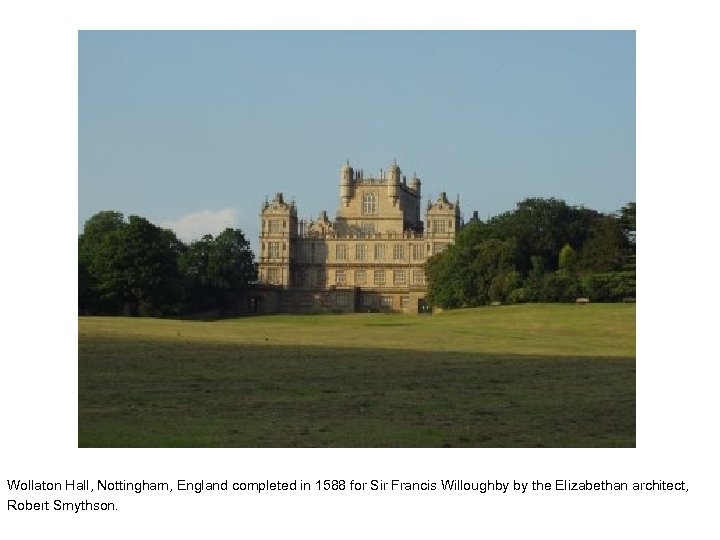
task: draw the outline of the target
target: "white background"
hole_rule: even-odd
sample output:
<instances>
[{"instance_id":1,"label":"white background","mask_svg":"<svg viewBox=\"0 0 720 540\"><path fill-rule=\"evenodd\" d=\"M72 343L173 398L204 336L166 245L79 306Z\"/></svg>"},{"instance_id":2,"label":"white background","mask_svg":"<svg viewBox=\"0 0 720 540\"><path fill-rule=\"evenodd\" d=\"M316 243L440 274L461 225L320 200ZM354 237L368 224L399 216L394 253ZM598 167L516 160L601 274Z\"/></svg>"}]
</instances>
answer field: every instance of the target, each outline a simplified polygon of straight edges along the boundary
<instances>
[{"instance_id":1,"label":"white background","mask_svg":"<svg viewBox=\"0 0 720 540\"><path fill-rule=\"evenodd\" d=\"M261 9L236 2L25 2L2 12L1 154L2 158L2 380L1 528L6 538L52 536L83 538L247 536L286 537L422 537L501 534L506 537L570 538L643 537L708 537L718 530L710 512L717 507L717 380L717 216L713 189L718 182L718 74L716 18L698 2L626 2L595 2L507 2L489 7L477 2L445 1L431 9L420 3L267 2ZM250 450L246 449L110 450L77 448L77 320L76 316L77 166L77 33L78 29L174 28L406 28L529 29L637 29L638 283L637 449ZM7 478L61 481L74 478L169 481L173 485L177 479L220 481L349 479L421 481L460 478L470 481L555 479L633 481L687 481L690 492L509 494L387 493L243 493L157 495L125 493L112 497L120 510L106 513L7 512ZM64 492L48 498L82 499Z\"/></svg>"}]
</instances>

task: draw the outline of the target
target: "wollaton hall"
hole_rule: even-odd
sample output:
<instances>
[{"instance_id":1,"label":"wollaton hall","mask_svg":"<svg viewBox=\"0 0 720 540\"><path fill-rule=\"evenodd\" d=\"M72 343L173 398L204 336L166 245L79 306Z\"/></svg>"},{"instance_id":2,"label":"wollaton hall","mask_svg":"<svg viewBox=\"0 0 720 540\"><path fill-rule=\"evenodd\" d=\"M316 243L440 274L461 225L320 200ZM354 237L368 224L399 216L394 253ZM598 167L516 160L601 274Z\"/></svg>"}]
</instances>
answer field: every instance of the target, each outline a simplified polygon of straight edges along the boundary
<instances>
[{"instance_id":1,"label":"wollaton hall","mask_svg":"<svg viewBox=\"0 0 720 540\"><path fill-rule=\"evenodd\" d=\"M336 219L331 221L324 210L315 220L299 220L295 203L286 201L281 192L262 205L259 266L259 286L251 310L263 312L356 312L381 311L415 313L427 310L425 299L426 287L424 264L429 257L441 251L453 241L462 224L459 202L451 203L443 191L435 201L428 201L425 212L425 223L421 219L421 180L415 175L408 181L394 161L388 170L372 177L346 163L340 170L340 199Z\"/></svg>"}]
</instances>

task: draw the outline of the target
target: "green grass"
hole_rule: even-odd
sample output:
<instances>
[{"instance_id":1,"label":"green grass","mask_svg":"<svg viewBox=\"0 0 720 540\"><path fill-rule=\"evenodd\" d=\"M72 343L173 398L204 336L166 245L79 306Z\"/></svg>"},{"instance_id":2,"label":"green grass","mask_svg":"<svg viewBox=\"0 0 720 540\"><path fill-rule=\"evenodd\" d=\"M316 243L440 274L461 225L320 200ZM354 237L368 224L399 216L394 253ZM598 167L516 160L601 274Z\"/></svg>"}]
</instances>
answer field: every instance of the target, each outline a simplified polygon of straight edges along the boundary
<instances>
[{"instance_id":1,"label":"green grass","mask_svg":"<svg viewBox=\"0 0 720 540\"><path fill-rule=\"evenodd\" d=\"M291 447L387 447L482 446L505 447L552 446L635 446L635 305L533 305L453 311L431 316L373 315L266 316L211 322L116 318L79 318L79 447L207 447Z\"/></svg>"}]
</instances>

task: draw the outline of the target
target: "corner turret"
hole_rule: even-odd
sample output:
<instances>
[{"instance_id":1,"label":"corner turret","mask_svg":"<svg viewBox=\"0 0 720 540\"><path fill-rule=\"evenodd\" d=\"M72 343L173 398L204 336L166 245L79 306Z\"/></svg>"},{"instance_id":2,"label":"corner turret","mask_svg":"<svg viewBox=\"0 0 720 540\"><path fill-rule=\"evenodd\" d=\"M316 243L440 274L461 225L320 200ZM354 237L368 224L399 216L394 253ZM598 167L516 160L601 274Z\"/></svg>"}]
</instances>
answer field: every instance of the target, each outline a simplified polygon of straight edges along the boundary
<instances>
[{"instance_id":1,"label":"corner turret","mask_svg":"<svg viewBox=\"0 0 720 540\"><path fill-rule=\"evenodd\" d=\"M341 170L340 179L340 186L341 202L346 206L348 206L352 197L353 189L354 185L353 180L354 171L350 165L348 160Z\"/></svg>"},{"instance_id":2,"label":"corner turret","mask_svg":"<svg viewBox=\"0 0 720 540\"><path fill-rule=\"evenodd\" d=\"M397 164L395 159L393 163L390 168L387 182L388 188L388 193L391 198L393 206L397 205L397 201L399 196L401 177L401 170Z\"/></svg>"}]
</instances>

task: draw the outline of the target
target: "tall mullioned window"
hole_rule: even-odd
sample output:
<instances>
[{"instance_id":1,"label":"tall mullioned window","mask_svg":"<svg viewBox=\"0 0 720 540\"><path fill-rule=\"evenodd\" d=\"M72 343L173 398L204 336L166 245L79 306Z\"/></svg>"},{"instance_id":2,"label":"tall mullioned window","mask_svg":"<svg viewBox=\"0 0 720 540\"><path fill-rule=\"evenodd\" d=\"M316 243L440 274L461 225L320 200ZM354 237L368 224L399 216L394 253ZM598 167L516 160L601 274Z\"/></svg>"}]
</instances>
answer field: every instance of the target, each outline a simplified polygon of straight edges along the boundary
<instances>
[{"instance_id":1,"label":"tall mullioned window","mask_svg":"<svg viewBox=\"0 0 720 540\"><path fill-rule=\"evenodd\" d=\"M364 285L366 282L366 272L363 268L362 270L355 270L354 277L355 286L356 285Z\"/></svg>"},{"instance_id":2,"label":"tall mullioned window","mask_svg":"<svg viewBox=\"0 0 720 540\"><path fill-rule=\"evenodd\" d=\"M346 274L345 270L336 270L335 273L336 279L336 283L339 284L345 284L346 282Z\"/></svg>"},{"instance_id":3,"label":"tall mullioned window","mask_svg":"<svg viewBox=\"0 0 720 540\"><path fill-rule=\"evenodd\" d=\"M413 259L418 260L420 260L424 258L424 244L414 244L413 247Z\"/></svg>"},{"instance_id":4,"label":"tall mullioned window","mask_svg":"<svg viewBox=\"0 0 720 540\"><path fill-rule=\"evenodd\" d=\"M393 248L393 259L396 260L403 260L404 258L404 245L400 244L396 244Z\"/></svg>"},{"instance_id":5,"label":"tall mullioned window","mask_svg":"<svg viewBox=\"0 0 720 540\"><path fill-rule=\"evenodd\" d=\"M394 270L393 273L393 280L395 284L405 284L405 271L403 270Z\"/></svg>"},{"instance_id":6,"label":"tall mullioned window","mask_svg":"<svg viewBox=\"0 0 720 540\"><path fill-rule=\"evenodd\" d=\"M280 231L280 221L278 220L269 220L269 232L272 233L279 233Z\"/></svg>"},{"instance_id":7,"label":"tall mullioned window","mask_svg":"<svg viewBox=\"0 0 720 540\"><path fill-rule=\"evenodd\" d=\"M364 244L358 244L354 247L356 248L355 259L359 261L362 261L366 259L366 245Z\"/></svg>"},{"instance_id":8,"label":"tall mullioned window","mask_svg":"<svg viewBox=\"0 0 720 540\"><path fill-rule=\"evenodd\" d=\"M371 215L377 213L377 204L378 198L376 192L368 192L363 194L362 205L362 215Z\"/></svg>"},{"instance_id":9,"label":"tall mullioned window","mask_svg":"<svg viewBox=\"0 0 720 540\"><path fill-rule=\"evenodd\" d=\"M336 246L336 260L342 261L347 260L347 245L343 244L339 244L337 245Z\"/></svg>"},{"instance_id":10,"label":"tall mullioned window","mask_svg":"<svg viewBox=\"0 0 720 540\"><path fill-rule=\"evenodd\" d=\"M376 244L374 247L374 254L375 260L384 260L385 258L385 245L383 244Z\"/></svg>"},{"instance_id":11,"label":"tall mullioned window","mask_svg":"<svg viewBox=\"0 0 720 540\"><path fill-rule=\"evenodd\" d=\"M279 242L269 242L268 245L268 256L271 258L276 258L280 256L280 246Z\"/></svg>"},{"instance_id":12,"label":"tall mullioned window","mask_svg":"<svg viewBox=\"0 0 720 540\"><path fill-rule=\"evenodd\" d=\"M374 283L377 284L384 284L385 282L385 271L383 270L375 270L374 273Z\"/></svg>"}]
</instances>

